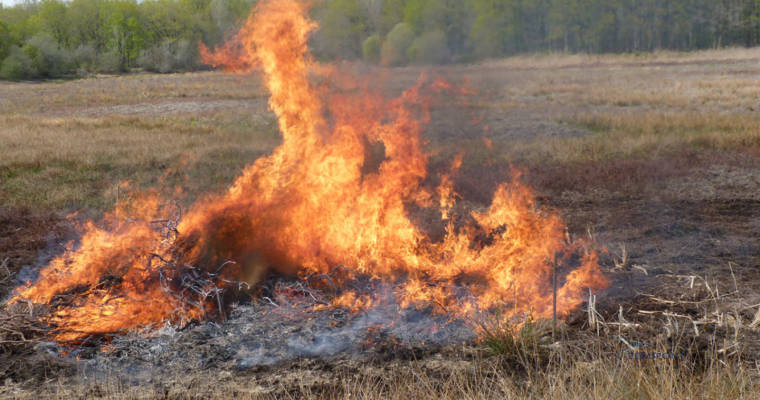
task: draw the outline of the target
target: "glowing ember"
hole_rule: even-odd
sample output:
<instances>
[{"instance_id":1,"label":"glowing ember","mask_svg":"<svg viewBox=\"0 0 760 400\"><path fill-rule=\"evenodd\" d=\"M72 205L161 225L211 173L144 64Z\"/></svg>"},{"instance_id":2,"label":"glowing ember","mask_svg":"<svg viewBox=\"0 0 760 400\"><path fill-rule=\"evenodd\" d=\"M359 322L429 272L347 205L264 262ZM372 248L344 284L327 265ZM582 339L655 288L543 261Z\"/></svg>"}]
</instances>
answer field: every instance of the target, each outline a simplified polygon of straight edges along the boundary
<instances>
[{"instance_id":1,"label":"glowing ember","mask_svg":"<svg viewBox=\"0 0 760 400\"><path fill-rule=\"evenodd\" d=\"M294 0L262 0L232 43L213 52L201 48L205 62L239 72L261 67L270 96L269 105L277 116L284 141L274 152L246 168L227 193L200 201L174 223L154 223L166 213L154 195L129 212L116 210L115 219L127 222L107 230L88 223L78 248L71 248L47 266L36 283L19 289L13 301L25 300L52 305L51 323L57 327L57 341L80 340L94 334L118 332L166 321L178 322L224 313L219 289L235 279L255 283L269 270L301 276L328 272L338 264L358 273L381 279L395 287L394 296L402 307L433 304L456 318L495 308L512 313L531 311L538 318L552 315L551 273L554 256L580 253L580 265L560 279L557 308L562 316L579 305L585 288L601 288L607 284L598 267L595 254L565 243L564 226L557 216L538 211L531 190L515 182L497 188L490 208L472 212L467 225L454 224L452 213L456 199L452 176L462 163L458 158L435 192L422 188L429 160L423 148L422 128L428 117L426 91L446 89L445 82L421 83L390 102L373 93L325 96L310 84L309 75L315 70L308 53L307 38L317 26L307 18L307 5ZM433 242L406 214L409 204L438 208L447 229L442 240ZM373 306L373 299L344 288L332 304L357 311ZM364 172L368 147L381 143L386 154L376 171Z\"/></svg>"}]
</instances>

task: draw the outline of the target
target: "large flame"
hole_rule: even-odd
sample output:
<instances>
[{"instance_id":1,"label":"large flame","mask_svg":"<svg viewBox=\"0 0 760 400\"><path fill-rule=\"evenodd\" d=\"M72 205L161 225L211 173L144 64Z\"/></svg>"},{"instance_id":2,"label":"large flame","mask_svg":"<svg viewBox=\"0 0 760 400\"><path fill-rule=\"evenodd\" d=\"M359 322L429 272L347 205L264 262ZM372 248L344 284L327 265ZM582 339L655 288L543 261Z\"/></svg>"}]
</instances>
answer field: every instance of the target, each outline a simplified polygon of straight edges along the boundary
<instances>
[{"instance_id":1,"label":"large flame","mask_svg":"<svg viewBox=\"0 0 760 400\"><path fill-rule=\"evenodd\" d=\"M310 84L310 73L318 72L307 51L308 36L317 26L307 18L308 5L295 0L268 0L260 2L235 39L213 52L201 48L205 62L237 72L261 68L283 138L281 146L248 167L226 193L198 201L168 233L153 222L164 212L156 196L150 196L127 216L117 209L116 220L127 221L107 229L88 223L80 244L51 262L34 284L20 288L13 299L53 305L51 321L57 328L58 341L79 340L93 334L120 332L154 323L199 318L218 307L208 294L177 296L176 291L188 291L180 284L182 268L214 270L227 261L235 261L226 279L257 281L266 269L293 275L324 273L339 265L393 284L399 305L437 304L456 317L497 308L513 313L530 311L538 318L551 315L553 259L579 253L576 269L563 268L558 295L557 311L563 316L579 305L585 288L601 288L607 284L597 265L595 253L567 243L561 219L537 208L531 190L515 182L497 188L491 206L454 221L453 210L457 196L451 175L444 176L437 190L424 189L428 160L422 137L423 126L429 118L427 93L448 87L444 82L420 83L390 102L364 89L360 94L328 94ZM446 232L442 240L434 241L408 217L410 205L439 209ZM334 306L371 307L371 301L347 290L335 299ZM368 147L384 147L384 157L376 167L368 168ZM452 163L452 175L462 162L459 158ZM187 306L199 301L209 303L200 308ZM171 264L171 269L156 266Z\"/></svg>"}]
</instances>

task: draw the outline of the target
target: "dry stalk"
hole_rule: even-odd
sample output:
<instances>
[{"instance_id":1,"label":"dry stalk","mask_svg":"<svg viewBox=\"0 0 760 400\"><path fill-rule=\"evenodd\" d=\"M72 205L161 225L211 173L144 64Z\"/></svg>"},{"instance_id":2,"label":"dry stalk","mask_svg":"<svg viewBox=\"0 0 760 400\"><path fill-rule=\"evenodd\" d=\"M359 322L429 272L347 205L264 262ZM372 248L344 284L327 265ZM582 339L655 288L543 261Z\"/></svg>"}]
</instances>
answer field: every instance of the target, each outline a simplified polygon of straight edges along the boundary
<instances>
[{"instance_id":1,"label":"dry stalk","mask_svg":"<svg viewBox=\"0 0 760 400\"><path fill-rule=\"evenodd\" d=\"M10 260L7 256L0 264L0 274L2 274L2 276L0 276L0 285L4 284L10 281L13 275L11 271L10 271L8 267L9 261Z\"/></svg>"},{"instance_id":2,"label":"dry stalk","mask_svg":"<svg viewBox=\"0 0 760 400\"><path fill-rule=\"evenodd\" d=\"M621 255L620 258L614 257L613 258L613 262L615 266L614 270L623 270L627 267L628 261L628 256L625 244L620 244L621 251ZM646 273L646 270L643 271Z\"/></svg>"},{"instance_id":3,"label":"dry stalk","mask_svg":"<svg viewBox=\"0 0 760 400\"><path fill-rule=\"evenodd\" d=\"M600 329L604 327L606 331L606 324L603 318L596 308L596 303L597 297L589 290L589 295L588 300L587 311L589 327L596 331L597 337L600 333Z\"/></svg>"}]
</instances>

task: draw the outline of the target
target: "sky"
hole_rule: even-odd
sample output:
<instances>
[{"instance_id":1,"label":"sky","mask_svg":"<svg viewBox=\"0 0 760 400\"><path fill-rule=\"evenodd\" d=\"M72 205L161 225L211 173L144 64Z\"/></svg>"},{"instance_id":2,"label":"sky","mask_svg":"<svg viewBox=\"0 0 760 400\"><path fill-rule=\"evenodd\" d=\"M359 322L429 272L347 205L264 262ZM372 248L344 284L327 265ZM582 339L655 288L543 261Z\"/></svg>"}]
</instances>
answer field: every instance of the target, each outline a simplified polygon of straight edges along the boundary
<instances>
[{"instance_id":1,"label":"sky","mask_svg":"<svg viewBox=\"0 0 760 400\"><path fill-rule=\"evenodd\" d=\"M23 0L0 0L0 3L4 5L5 6L10 6L20 2Z\"/></svg>"}]
</instances>

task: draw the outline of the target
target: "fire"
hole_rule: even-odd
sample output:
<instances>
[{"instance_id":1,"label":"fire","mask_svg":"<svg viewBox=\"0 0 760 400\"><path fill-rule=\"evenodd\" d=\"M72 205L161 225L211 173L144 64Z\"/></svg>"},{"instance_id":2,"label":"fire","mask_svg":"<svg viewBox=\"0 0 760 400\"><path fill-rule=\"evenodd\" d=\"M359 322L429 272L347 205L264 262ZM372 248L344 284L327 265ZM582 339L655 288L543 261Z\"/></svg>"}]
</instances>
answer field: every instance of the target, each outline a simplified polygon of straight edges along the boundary
<instances>
[{"instance_id":1,"label":"fire","mask_svg":"<svg viewBox=\"0 0 760 400\"><path fill-rule=\"evenodd\" d=\"M307 39L317 25L308 19L308 5L295 0L267 0L260 2L234 40L216 51L200 48L206 62L238 73L260 68L270 94L269 105L278 118L283 143L270 155L259 159L245 169L226 193L207 197L173 222L155 222L169 211L156 196L148 196L135 210L115 210L112 220L125 221L108 229L87 223L79 247L73 246L43 269L37 281L19 289L12 301L25 300L52 306L50 321L60 342L80 340L91 335L120 332L152 324L183 321L225 314L219 288L241 279L255 284L269 270L295 276L325 274L339 264L359 274L386 281L394 287L393 295L402 307L430 304L457 318L498 308L512 313L531 312L538 318L552 315L551 278L555 256L581 255L579 266L561 276L557 310L563 316L580 304L584 289L605 287L607 283L598 266L595 253L566 242L563 222L554 214L539 210L531 190L515 181L497 188L491 205L455 222L454 177L463 160L457 157L435 191L424 189L428 162L422 130L429 118L429 93L450 88L447 83L422 81L392 101L365 89L358 94L337 94L313 87L309 74L318 73L335 78L326 68L317 68L308 53ZM438 208L447 231L442 240L434 241L408 217L410 205ZM377 300L345 289L331 304L357 311L373 306ZM367 146L382 146L385 155L376 168L367 168Z\"/></svg>"}]
</instances>

